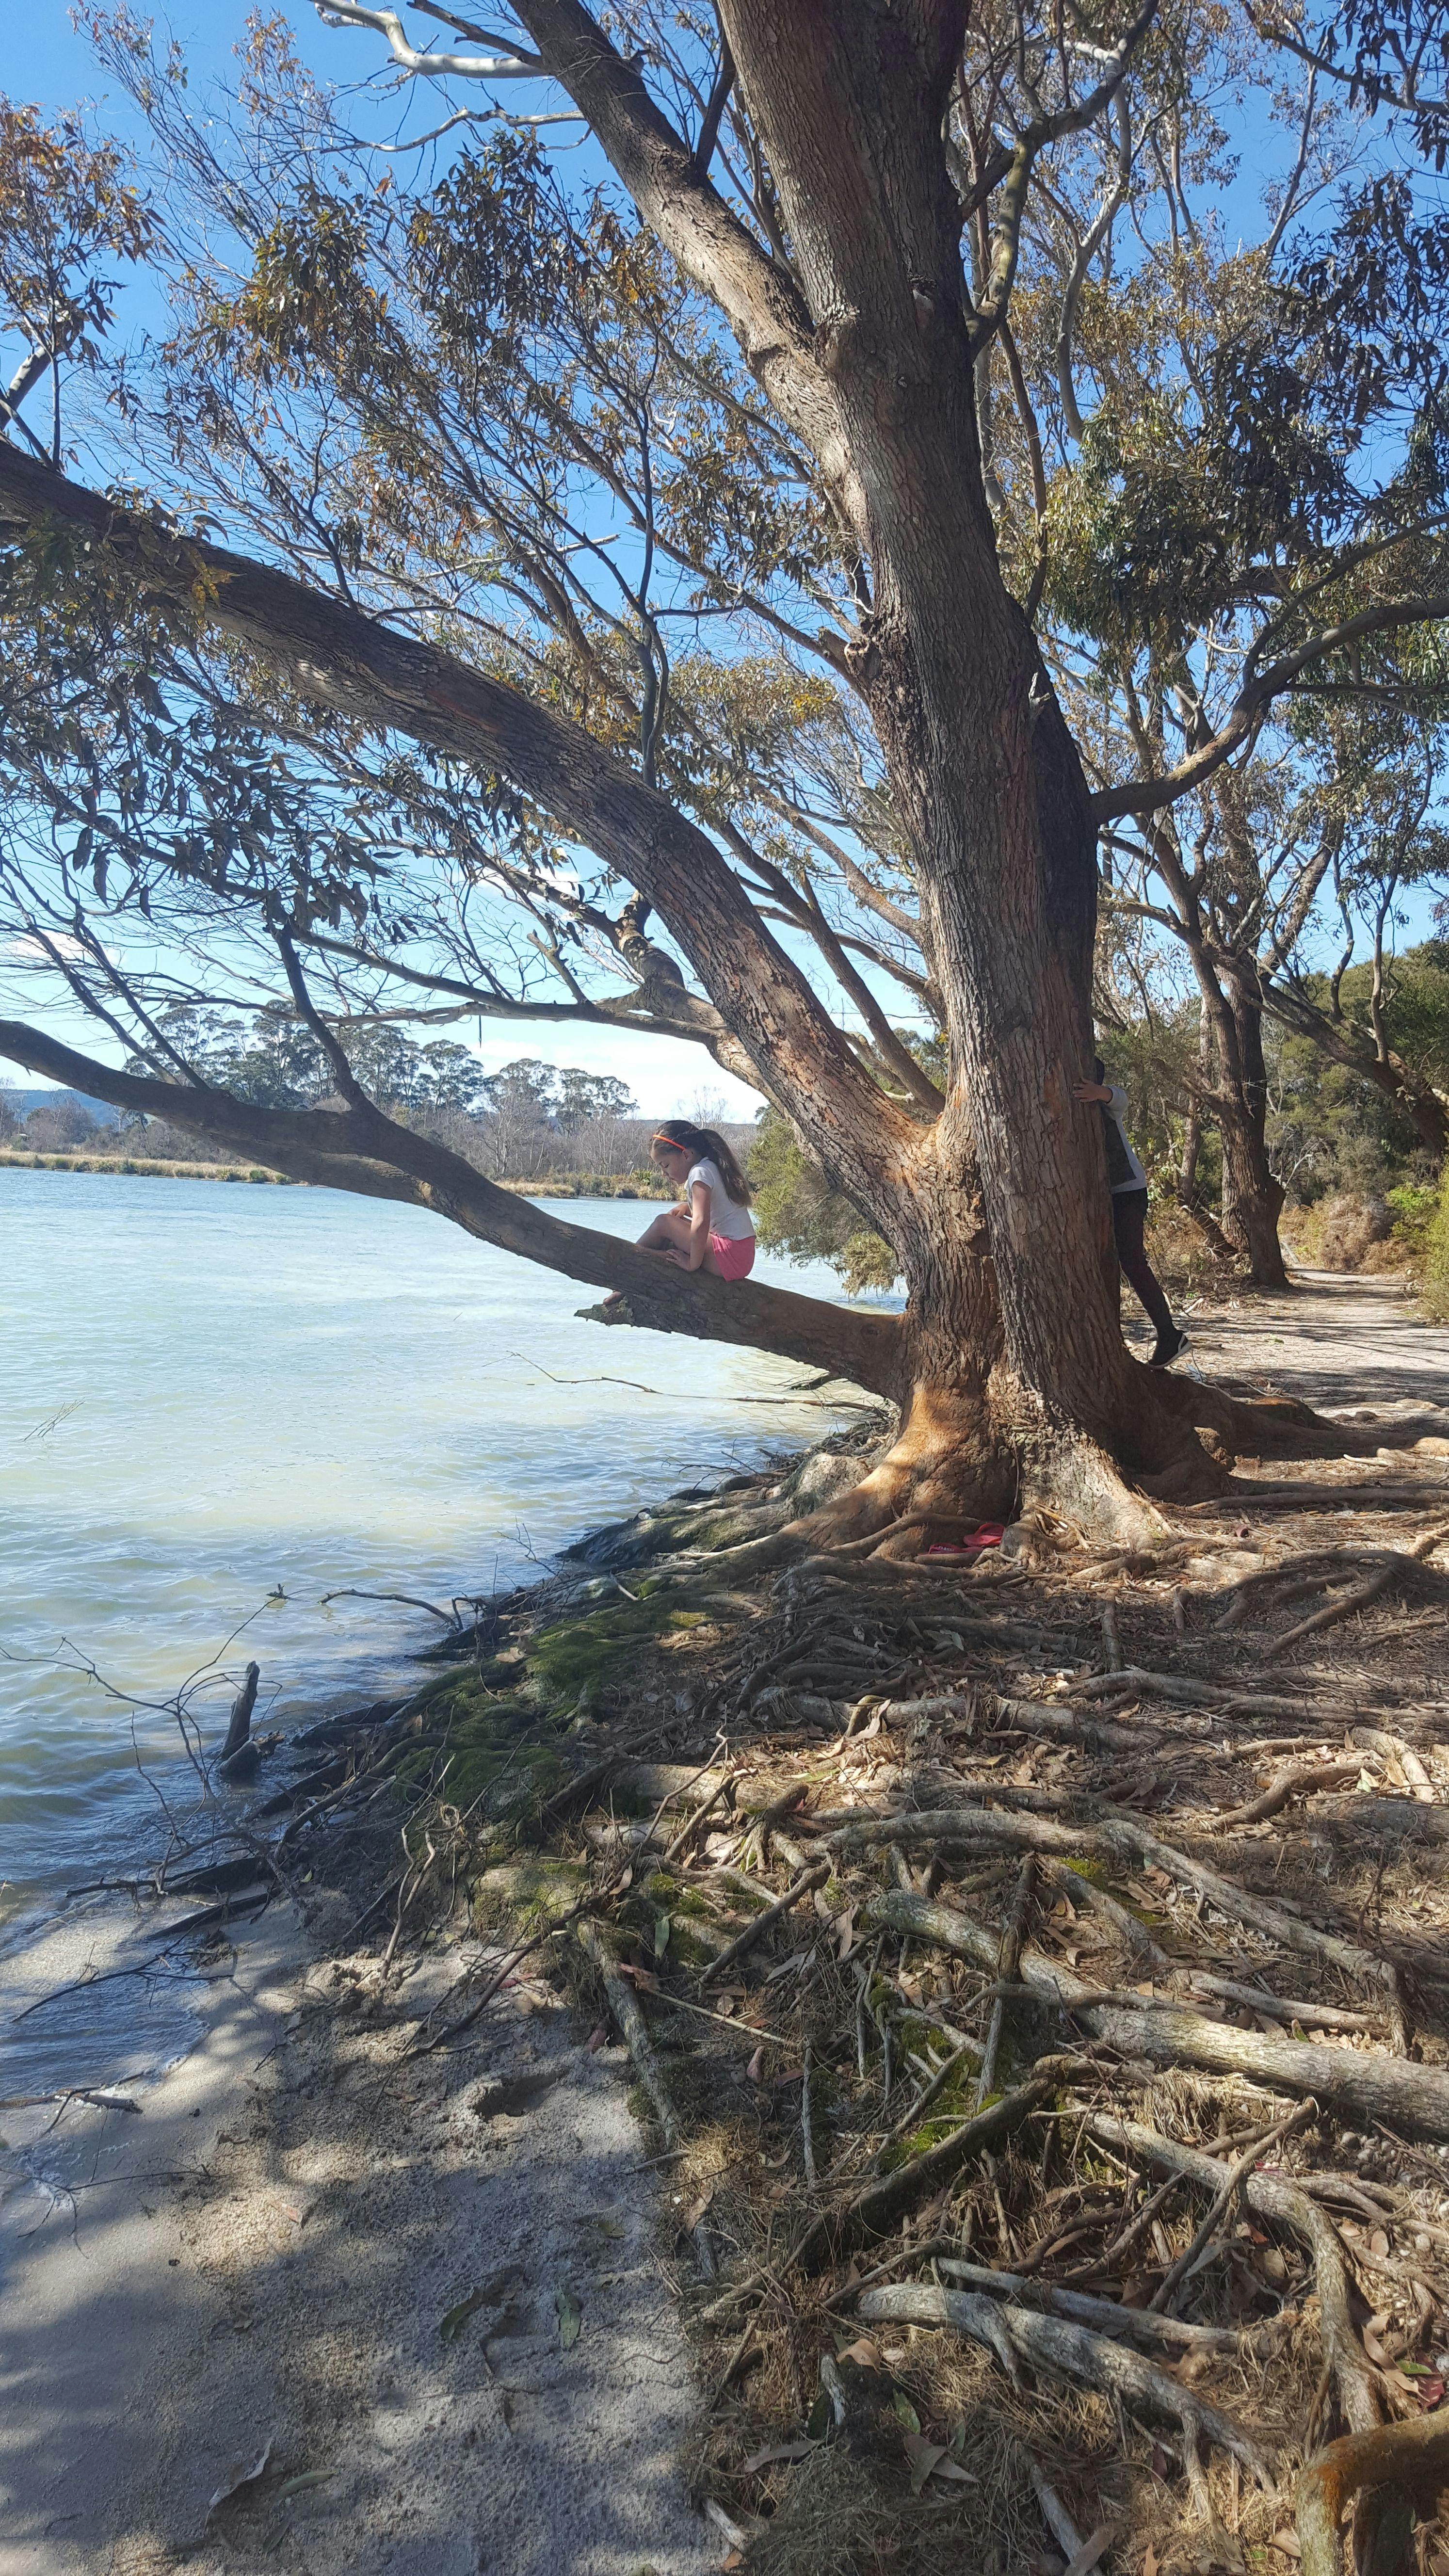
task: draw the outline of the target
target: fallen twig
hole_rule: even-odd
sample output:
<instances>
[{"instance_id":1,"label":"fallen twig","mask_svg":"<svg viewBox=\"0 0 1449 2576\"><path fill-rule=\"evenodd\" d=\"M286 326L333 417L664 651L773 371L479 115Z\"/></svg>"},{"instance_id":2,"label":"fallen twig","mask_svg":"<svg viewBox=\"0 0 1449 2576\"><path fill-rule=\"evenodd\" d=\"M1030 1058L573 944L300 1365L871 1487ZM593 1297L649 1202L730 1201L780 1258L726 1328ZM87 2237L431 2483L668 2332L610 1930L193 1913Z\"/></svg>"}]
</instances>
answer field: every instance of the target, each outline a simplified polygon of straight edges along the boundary
<instances>
[{"instance_id":1,"label":"fallen twig","mask_svg":"<svg viewBox=\"0 0 1449 2576\"><path fill-rule=\"evenodd\" d=\"M820 1863L807 1870L793 1882L783 1895L745 1926L730 1944L702 1973L702 1982L707 1982L751 1948L762 1932L768 1929L804 1897L826 1881L831 1873L829 1863Z\"/></svg>"},{"instance_id":2,"label":"fallen twig","mask_svg":"<svg viewBox=\"0 0 1449 2576\"><path fill-rule=\"evenodd\" d=\"M1078 2324L1010 2305L999 2308L980 2295L923 2285L893 2285L862 2294L857 2311L864 2320L951 2327L994 2352L1015 2381L1020 2360L1103 2391L1112 2398L1180 2426L1184 2467L1197 2497L1207 2500L1199 2446L1210 2441L1243 2463L1264 2487L1271 2483L1267 2460L1242 2428L1143 2356Z\"/></svg>"},{"instance_id":3,"label":"fallen twig","mask_svg":"<svg viewBox=\"0 0 1449 2576\"><path fill-rule=\"evenodd\" d=\"M1016 1977L1031 1907L1035 1875L1035 1858L1029 1853L1023 1861L1002 1942L997 1970L998 1984L1010 1984ZM1006 1997L999 1991L993 2003L975 2096L975 2108L979 2113L994 2083L1005 2012Z\"/></svg>"}]
</instances>

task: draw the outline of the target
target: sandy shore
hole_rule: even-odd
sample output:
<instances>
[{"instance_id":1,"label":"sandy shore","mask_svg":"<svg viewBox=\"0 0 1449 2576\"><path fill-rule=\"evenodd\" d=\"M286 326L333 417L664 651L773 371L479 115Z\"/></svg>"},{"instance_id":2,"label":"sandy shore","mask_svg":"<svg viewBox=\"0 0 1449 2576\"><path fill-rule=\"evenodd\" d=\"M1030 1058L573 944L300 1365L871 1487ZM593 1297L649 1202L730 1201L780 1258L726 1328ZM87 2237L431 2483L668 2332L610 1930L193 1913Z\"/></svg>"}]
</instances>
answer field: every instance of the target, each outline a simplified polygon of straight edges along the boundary
<instances>
[{"instance_id":1,"label":"sandy shore","mask_svg":"<svg viewBox=\"0 0 1449 2576\"><path fill-rule=\"evenodd\" d=\"M383 1995L375 1955L323 1961L317 1952L348 1918L342 1899L322 1900L311 1928L277 1904L200 1994L201 2042L158 2081L130 2089L138 2112L74 2103L47 2143L54 2105L8 2110L0 2220L0 2576L162 2576L162 2571L297 2570L297 2576L555 2576L690 2575L719 2561L719 2541L689 2508L674 2457L697 2400L653 2247L653 2204L669 2173L646 2167L619 2050L590 2052L548 1989L519 1982L456 2051L408 2061L403 2054L424 2013L479 1952L454 1946L424 1959ZM65 2135L70 2197L37 2187L32 2175ZM266 2453L267 2472L228 2506L210 2502ZM443 2319L475 2301L447 2338Z\"/></svg>"}]
</instances>

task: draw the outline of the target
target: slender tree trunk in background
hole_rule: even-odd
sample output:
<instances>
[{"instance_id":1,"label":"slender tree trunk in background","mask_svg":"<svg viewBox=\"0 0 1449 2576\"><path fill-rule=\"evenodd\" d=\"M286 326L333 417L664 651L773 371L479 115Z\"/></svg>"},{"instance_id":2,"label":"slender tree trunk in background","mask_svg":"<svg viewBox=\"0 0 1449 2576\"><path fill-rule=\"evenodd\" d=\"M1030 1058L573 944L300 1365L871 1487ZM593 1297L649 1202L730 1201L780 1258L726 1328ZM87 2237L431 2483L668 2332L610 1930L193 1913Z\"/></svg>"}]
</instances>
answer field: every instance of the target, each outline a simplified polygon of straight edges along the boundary
<instances>
[{"instance_id":1,"label":"slender tree trunk in background","mask_svg":"<svg viewBox=\"0 0 1449 2576\"><path fill-rule=\"evenodd\" d=\"M1277 1228L1285 1194L1272 1170L1266 1144L1267 1078L1262 1039L1262 1011L1256 995L1256 979L1249 974L1233 977L1213 1018L1218 1062L1218 1113L1224 1153L1223 1230L1246 1260L1251 1284L1279 1288L1288 1285Z\"/></svg>"},{"instance_id":2,"label":"slender tree trunk in background","mask_svg":"<svg viewBox=\"0 0 1449 2576\"><path fill-rule=\"evenodd\" d=\"M1227 1262L1233 1259L1233 1248L1207 1203L1199 1172L1204 1135L1204 1108L1214 1093L1212 1019L1205 999L1200 1004L1199 1039L1196 1076L1190 1096L1179 1168L1177 1193L1181 1206L1198 1228L1216 1259Z\"/></svg>"}]
</instances>

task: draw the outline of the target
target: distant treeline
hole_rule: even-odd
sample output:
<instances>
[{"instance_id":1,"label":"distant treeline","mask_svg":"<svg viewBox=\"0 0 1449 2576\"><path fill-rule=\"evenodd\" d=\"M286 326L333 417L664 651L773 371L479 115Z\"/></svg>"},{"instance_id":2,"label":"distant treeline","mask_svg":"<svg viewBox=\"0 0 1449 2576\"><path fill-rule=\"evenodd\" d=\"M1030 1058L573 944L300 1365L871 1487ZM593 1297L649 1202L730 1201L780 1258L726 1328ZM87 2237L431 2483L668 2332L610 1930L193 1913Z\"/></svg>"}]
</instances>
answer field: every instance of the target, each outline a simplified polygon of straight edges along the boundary
<instances>
[{"instance_id":1,"label":"distant treeline","mask_svg":"<svg viewBox=\"0 0 1449 2576\"><path fill-rule=\"evenodd\" d=\"M468 1048L446 1039L419 1043L389 1024L373 1024L346 1035L347 1051L358 1079L389 1115L440 1140L496 1181L635 1184L642 1193L658 1182L648 1152L658 1121L642 1116L626 1086L614 1078L521 1057L489 1076ZM249 1024L217 1011L185 1008L160 1023L180 1083L183 1065L257 1107L295 1108L326 1105L332 1095L331 1072L307 1029L276 1014L261 1014ZM160 1118L118 1114L65 1091L42 1096L0 1091L0 1145L27 1152L198 1163L205 1155L195 1134ZM719 1130L743 1157L755 1135L752 1125L724 1124ZM127 1070L154 1075L157 1066L133 1061Z\"/></svg>"}]
</instances>

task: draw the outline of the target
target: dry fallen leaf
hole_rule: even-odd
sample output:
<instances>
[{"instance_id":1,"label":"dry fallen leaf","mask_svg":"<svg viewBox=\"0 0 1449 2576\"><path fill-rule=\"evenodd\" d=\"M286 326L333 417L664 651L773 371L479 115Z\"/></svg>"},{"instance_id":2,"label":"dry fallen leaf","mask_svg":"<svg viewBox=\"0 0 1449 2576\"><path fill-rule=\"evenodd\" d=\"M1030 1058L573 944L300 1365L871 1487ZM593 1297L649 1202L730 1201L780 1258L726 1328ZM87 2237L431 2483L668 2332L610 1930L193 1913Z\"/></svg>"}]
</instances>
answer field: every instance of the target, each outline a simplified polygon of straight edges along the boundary
<instances>
[{"instance_id":1,"label":"dry fallen leaf","mask_svg":"<svg viewBox=\"0 0 1449 2576\"><path fill-rule=\"evenodd\" d=\"M742 2474L753 2474L765 2466L777 2462L791 2462L806 2457L817 2445L804 2437L793 2440L769 2446L754 2454L743 2463Z\"/></svg>"},{"instance_id":2,"label":"dry fallen leaf","mask_svg":"<svg viewBox=\"0 0 1449 2576\"><path fill-rule=\"evenodd\" d=\"M947 2459L945 2447L930 2441L918 2434L906 2433L904 2447L910 2466L910 2483L913 2494L920 2495L929 2477L939 2464Z\"/></svg>"},{"instance_id":3,"label":"dry fallen leaf","mask_svg":"<svg viewBox=\"0 0 1449 2576\"><path fill-rule=\"evenodd\" d=\"M209 2501L207 2520L221 2509L241 2499L247 2490L257 2485L266 2474L274 2448L274 2437L269 2437L260 2455L251 2467L238 2473L216 2490Z\"/></svg>"}]
</instances>

